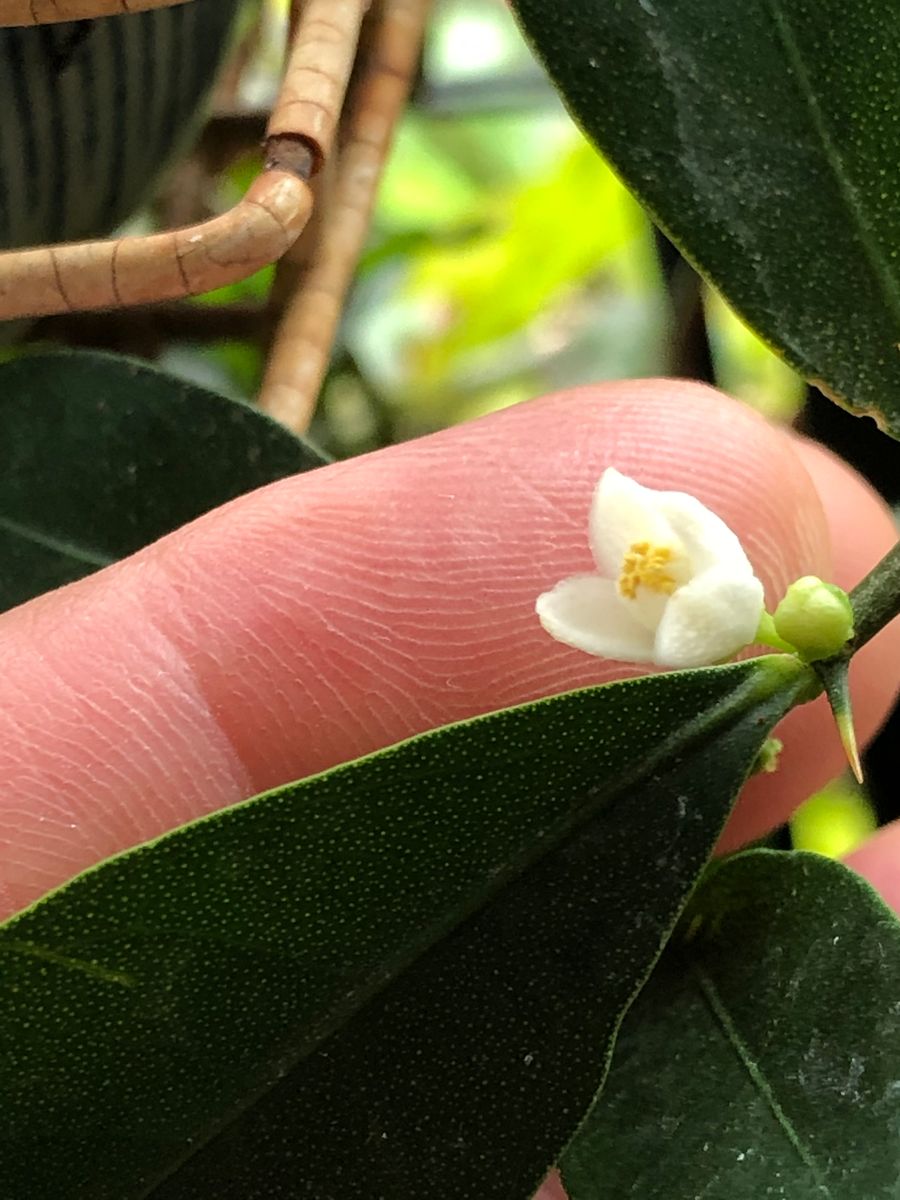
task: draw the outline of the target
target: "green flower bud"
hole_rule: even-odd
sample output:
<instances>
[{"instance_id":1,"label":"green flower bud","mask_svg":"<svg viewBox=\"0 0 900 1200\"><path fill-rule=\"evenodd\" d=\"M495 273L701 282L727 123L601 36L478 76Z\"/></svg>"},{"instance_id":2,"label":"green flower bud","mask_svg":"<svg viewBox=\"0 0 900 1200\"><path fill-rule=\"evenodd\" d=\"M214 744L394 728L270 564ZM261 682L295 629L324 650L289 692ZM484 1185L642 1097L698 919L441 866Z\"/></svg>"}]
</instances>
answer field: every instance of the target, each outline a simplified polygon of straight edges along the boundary
<instances>
[{"instance_id":1,"label":"green flower bud","mask_svg":"<svg viewBox=\"0 0 900 1200\"><path fill-rule=\"evenodd\" d=\"M838 653L854 635L852 607L848 596L843 590L814 576L807 576L799 579L791 585L773 615L774 628L778 635L793 646L800 657L808 662L828 658Z\"/></svg>"},{"instance_id":2,"label":"green flower bud","mask_svg":"<svg viewBox=\"0 0 900 1200\"><path fill-rule=\"evenodd\" d=\"M751 775L762 773L775 773L778 769L780 755L783 748L783 743L779 738L769 737L764 743L757 756L751 771Z\"/></svg>"}]
</instances>

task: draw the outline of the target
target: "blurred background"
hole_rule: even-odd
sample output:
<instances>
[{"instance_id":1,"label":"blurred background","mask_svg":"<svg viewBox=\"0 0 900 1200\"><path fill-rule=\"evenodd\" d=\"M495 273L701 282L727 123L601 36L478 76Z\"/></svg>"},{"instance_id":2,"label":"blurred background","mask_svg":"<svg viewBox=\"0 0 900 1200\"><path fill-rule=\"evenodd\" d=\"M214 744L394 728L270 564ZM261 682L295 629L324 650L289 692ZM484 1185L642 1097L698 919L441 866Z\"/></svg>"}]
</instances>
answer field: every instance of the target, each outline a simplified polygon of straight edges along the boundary
<instances>
[{"instance_id":1,"label":"blurred background","mask_svg":"<svg viewBox=\"0 0 900 1200\"><path fill-rule=\"evenodd\" d=\"M368 244L343 322L311 435L330 456L346 457L428 432L563 386L659 373L711 381L775 420L794 423L855 463L895 506L900 502L900 448L872 424L849 416L812 391L741 323L652 225L613 174L572 124L501 0L438 0L412 102L396 136ZM271 270L198 301L176 319L164 310L47 319L30 331L27 341L99 346L151 358L171 372L238 399L252 399L259 385L270 329L266 309ZM153 204L130 223L129 231L144 232L199 220L233 205L259 168L259 148L281 70L288 0L263 0L263 19L252 5L238 31L235 52L192 153L168 174ZM835 855L845 853L878 822L900 814L893 785L896 716L867 756L867 790L841 778L804 807L780 840Z\"/></svg>"}]
</instances>

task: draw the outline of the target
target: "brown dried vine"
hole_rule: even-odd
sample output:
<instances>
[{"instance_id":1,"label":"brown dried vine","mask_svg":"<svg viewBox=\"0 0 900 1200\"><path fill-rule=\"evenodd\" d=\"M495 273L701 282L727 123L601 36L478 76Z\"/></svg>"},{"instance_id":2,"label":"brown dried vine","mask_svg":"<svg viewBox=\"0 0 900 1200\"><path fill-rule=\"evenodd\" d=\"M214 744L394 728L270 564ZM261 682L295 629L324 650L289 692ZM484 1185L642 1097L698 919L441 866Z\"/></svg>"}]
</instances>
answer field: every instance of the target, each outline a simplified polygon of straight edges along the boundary
<instances>
[{"instance_id":1,"label":"brown dried vine","mask_svg":"<svg viewBox=\"0 0 900 1200\"><path fill-rule=\"evenodd\" d=\"M189 2L189 0L0 0L0 27L16 27L56 23L112 16L170 7Z\"/></svg>"},{"instance_id":2,"label":"brown dried vine","mask_svg":"<svg viewBox=\"0 0 900 1200\"><path fill-rule=\"evenodd\" d=\"M330 180L323 189L322 210L314 235L300 240L286 258L279 283L281 316L260 395L260 406L297 433L308 429L349 284L365 242L377 187L392 139L394 128L407 98L417 66L429 5L421 0L377 0L369 16L367 34L362 43L354 83L342 121L340 144Z\"/></svg>"},{"instance_id":3,"label":"brown dried vine","mask_svg":"<svg viewBox=\"0 0 900 1200\"><path fill-rule=\"evenodd\" d=\"M175 302L241 280L266 265L281 260L271 305L277 326L260 400L264 409L299 433L309 425L348 286L365 240L378 182L418 61L430 0L293 0L284 79L266 129L264 168L237 205L219 217L169 232L0 253L0 321ZM142 11L188 0L0 0L0 25L26 25Z\"/></svg>"}]
</instances>

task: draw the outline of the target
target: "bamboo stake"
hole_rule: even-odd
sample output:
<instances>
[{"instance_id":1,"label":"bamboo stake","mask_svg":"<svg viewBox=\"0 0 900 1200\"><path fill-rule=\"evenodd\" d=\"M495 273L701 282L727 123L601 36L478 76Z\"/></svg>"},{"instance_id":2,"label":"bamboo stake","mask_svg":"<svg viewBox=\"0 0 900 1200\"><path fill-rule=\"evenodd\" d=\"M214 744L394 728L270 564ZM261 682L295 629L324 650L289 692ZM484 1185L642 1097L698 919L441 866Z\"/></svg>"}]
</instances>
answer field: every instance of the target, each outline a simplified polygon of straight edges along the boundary
<instances>
[{"instance_id":1,"label":"bamboo stake","mask_svg":"<svg viewBox=\"0 0 900 1200\"><path fill-rule=\"evenodd\" d=\"M322 238L326 235L325 218L333 203L337 174L337 162L333 158L326 161L321 171L311 182L314 203L312 215L301 234L278 263L267 306L270 327L268 333L269 351L272 347L275 323L309 274L320 252Z\"/></svg>"},{"instance_id":2,"label":"bamboo stake","mask_svg":"<svg viewBox=\"0 0 900 1200\"><path fill-rule=\"evenodd\" d=\"M313 145L317 158L314 169L319 170L330 153L354 62L363 18L369 5L369 0L307 0L303 7L294 0L291 17L291 29L295 30L292 49L288 56L284 81L268 127L269 139L292 135L299 127Z\"/></svg>"},{"instance_id":3,"label":"bamboo stake","mask_svg":"<svg viewBox=\"0 0 900 1200\"><path fill-rule=\"evenodd\" d=\"M302 434L309 426L349 284L365 243L377 189L396 123L406 101L418 62L430 0L383 0L373 15L377 22L370 46L364 53L346 121L346 140L340 151L332 205L328 209L312 260L305 271L298 271L296 288L287 303L279 325L259 399L260 407L294 431Z\"/></svg>"},{"instance_id":4,"label":"bamboo stake","mask_svg":"<svg viewBox=\"0 0 900 1200\"><path fill-rule=\"evenodd\" d=\"M188 2L188 0L0 0L0 27L31 26L112 16L170 7Z\"/></svg>"},{"instance_id":5,"label":"bamboo stake","mask_svg":"<svg viewBox=\"0 0 900 1200\"><path fill-rule=\"evenodd\" d=\"M317 254L322 235L323 218L332 203L337 171L335 158L331 155L311 183L314 199L313 213L304 230L289 250L278 263L268 302L268 310L273 322L283 310L294 293L301 285ZM289 13L289 37L293 42L293 35L301 19L302 11L309 0L292 0ZM273 328L269 329L268 350L271 351Z\"/></svg>"}]
</instances>

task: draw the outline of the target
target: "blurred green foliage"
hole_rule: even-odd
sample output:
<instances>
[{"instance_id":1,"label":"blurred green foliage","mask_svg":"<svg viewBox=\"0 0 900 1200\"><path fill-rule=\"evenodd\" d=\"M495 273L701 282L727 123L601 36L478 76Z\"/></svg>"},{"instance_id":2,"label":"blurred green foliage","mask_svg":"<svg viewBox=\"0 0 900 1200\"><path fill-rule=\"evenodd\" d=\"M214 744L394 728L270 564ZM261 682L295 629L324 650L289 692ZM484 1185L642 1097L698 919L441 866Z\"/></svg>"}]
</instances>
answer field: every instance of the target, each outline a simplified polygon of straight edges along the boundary
<instances>
[{"instance_id":1,"label":"blurred green foliage","mask_svg":"<svg viewBox=\"0 0 900 1200\"><path fill-rule=\"evenodd\" d=\"M856 849L876 829L877 821L873 808L863 790L848 776L836 780L806 801L796 812L791 821L792 842L796 849L814 851L833 858L841 858Z\"/></svg>"},{"instance_id":2,"label":"blurred green foliage","mask_svg":"<svg viewBox=\"0 0 900 1200\"><path fill-rule=\"evenodd\" d=\"M717 384L725 391L741 399L771 419L788 422L795 416L804 398L805 384L801 377L772 351L740 319L713 288L707 285L705 289L705 315Z\"/></svg>"},{"instance_id":3,"label":"blurred green foliage","mask_svg":"<svg viewBox=\"0 0 900 1200\"><path fill-rule=\"evenodd\" d=\"M436 7L419 87L397 136L379 196L370 242L356 281L313 433L331 452L341 457L464 420L552 389L609 379L672 373L673 356L670 299L661 275L652 228L640 208L571 123L501 0L445 0ZM803 385L710 291L706 296L707 326L718 383L768 415L787 420L797 409ZM173 346L164 353L163 365L235 396L253 396L264 359L258 345L230 342L206 346ZM272 0L259 53L247 76L244 100L264 104L274 92L285 3ZM264 301L270 276L265 273L205 300L214 303ZM242 192L256 163L244 160L222 178L215 206L224 208Z\"/></svg>"}]
</instances>

